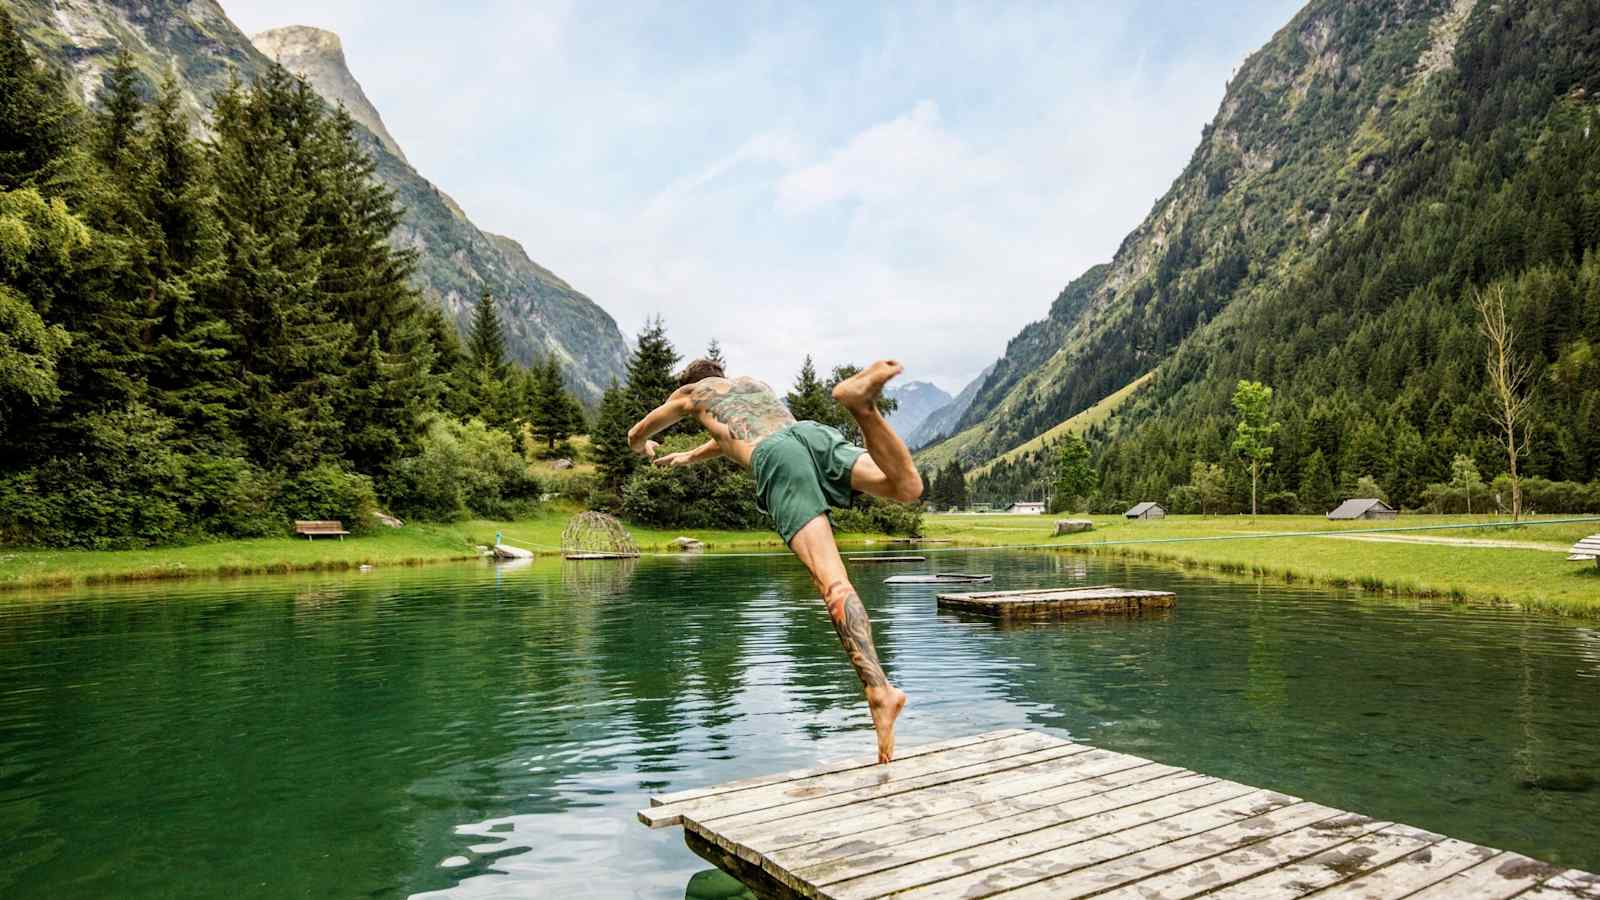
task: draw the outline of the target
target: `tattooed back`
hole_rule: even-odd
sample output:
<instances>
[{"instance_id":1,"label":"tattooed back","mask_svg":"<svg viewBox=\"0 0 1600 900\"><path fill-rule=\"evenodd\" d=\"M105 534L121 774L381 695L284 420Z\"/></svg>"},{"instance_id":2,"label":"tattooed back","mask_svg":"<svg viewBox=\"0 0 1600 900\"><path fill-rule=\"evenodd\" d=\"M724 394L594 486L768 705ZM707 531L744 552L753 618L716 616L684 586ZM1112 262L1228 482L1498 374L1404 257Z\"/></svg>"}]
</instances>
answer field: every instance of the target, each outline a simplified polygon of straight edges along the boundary
<instances>
[{"instance_id":1,"label":"tattooed back","mask_svg":"<svg viewBox=\"0 0 1600 900\"><path fill-rule=\"evenodd\" d=\"M766 383L749 377L727 378L712 377L684 388L693 403L696 416L718 442L727 456L748 467L753 448L763 439L796 422L786 406Z\"/></svg>"}]
</instances>

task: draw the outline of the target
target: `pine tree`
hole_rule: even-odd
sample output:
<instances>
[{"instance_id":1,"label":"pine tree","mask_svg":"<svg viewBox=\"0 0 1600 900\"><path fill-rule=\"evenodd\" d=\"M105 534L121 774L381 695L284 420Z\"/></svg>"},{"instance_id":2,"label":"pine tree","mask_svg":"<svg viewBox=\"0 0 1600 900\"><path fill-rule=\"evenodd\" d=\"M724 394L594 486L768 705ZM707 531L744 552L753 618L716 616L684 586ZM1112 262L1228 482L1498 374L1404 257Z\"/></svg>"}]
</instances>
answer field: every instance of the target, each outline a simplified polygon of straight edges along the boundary
<instances>
[{"instance_id":1,"label":"pine tree","mask_svg":"<svg viewBox=\"0 0 1600 900\"><path fill-rule=\"evenodd\" d=\"M503 375L506 365L504 336L495 301L490 291L485 288L476 307L465 350L468 365L474 369L487 370L497 375Z\"/></svg>"},{"instance_id":2,"label":"pine tree","mask_svg":"<svg viewBox=\"0 0 1600 900\"><path fill-rule=\"evenodd\" d=\"M225 241L225 267L218 287L234 334L233 358L241 391L241 436L257 464L299 470L317 464L340 434L332 395L344 370L352 329L337 318L337 309L320 287L324 232L310 219L317 185L304 167L313 163L298 152L314 129L321 108L306 105L281 67L274 67L246 93L235 81L216 98L209 158L219 192L219 221Z\"/></svg>"},{"instance_id":3,"label":"pine tree","mask_svg":"<svg viewBox=\"0 0 1600 900\"><path fill-rule=\"evenodd\" d=\"M8 9L0 8L0 191L8 191L27 186L45 186L64 174L64 169L70 166L78 134L78 109L66 96L61 83L35 61L25 45Z\"/></svg>"},{"instance_id":4,"label":"pine tree","mask_svg":"<svg viewBox=\"0 0 1600 900\"><path fill-rule=\"evenodd\" d=\"M552 356L533 369L533 388L531 428L534 437L546 441L547 449L553 451L558 444L566 440L582 426L582 410L563 384L559 364Z\"/></svg>"},{"instance_id":5,"label":"pine tree","mask_svg":"<svg viewBox=\"0 0 1600 900\"><path fill-rule=\"evenodd\" d=\"M826 388L817 376L812 357L807 355L793 387L785 396L785 403L796 420L826 422L831 416L834 403Z\"/></svg>"},{"instance_id":6,"label":"pine tree","mask_svg":"<svg viewBox=\"0 0 1600 900\"><path fill-rule=\"evenodd\" d=\"M137 148L149 167L139 203L148 221L148 265L151 327L146 342L151 407L179 423L173 439L183 446L217 449L231 442L232 423L239 413L230 402L238 390L227 355L236 338L228 325L219 286L223 273L223 237L215 212L216 196L202 150L190 135L176 78L168 74Z\"/></svg>"},{"instance_id":7,"label":"pine tree","mask_svg":"<svg viewBox=\"0 0 1600 900\"><path fill-rule=\"evenodd\" d=\"M1313 451L1302 466L1301 479L1297 493L1299 501L1307 512L1318 513L1331 509L1336 500L1334 483L1330 467L1321 449Z\"/></svg>"},{"instance_id":8,"label":"pine tree","mask_svg":"<svg viewBox=\"0 0 1600 900\"><path fill-rule=\"evenodd\" d=\"M706 355L706 359L726 369L727 364L720 343L716 338L712 338L709 343Z\"/></svg>"},{"instance_id":9,"label":"pine tree","mask_svg":"<svg viewBox=\"0 0 1600 900\"><path fill-rule=\"evenodd\" d=\"M677 387L674 371L680 359L667 336L663 320L657 316L648 320L637 338L636 347L629 360L627 390L635 420L642 417L666 400Z\"/></svg>"},{"instance_id":10,"label":"pine tree","mask_svg":"<svg viewBox=\"0 0 1600 900\"><path fill-rule=\"evenodd\" d=\"M602 488L619 500L623 484L636 466L639 458L631 449L628 442L628 431L637 420L633 413L633 402L627 390L613 382L603 395L598 411L596 423L591 433L592 449Z\"/></svg>"}]
</instances>

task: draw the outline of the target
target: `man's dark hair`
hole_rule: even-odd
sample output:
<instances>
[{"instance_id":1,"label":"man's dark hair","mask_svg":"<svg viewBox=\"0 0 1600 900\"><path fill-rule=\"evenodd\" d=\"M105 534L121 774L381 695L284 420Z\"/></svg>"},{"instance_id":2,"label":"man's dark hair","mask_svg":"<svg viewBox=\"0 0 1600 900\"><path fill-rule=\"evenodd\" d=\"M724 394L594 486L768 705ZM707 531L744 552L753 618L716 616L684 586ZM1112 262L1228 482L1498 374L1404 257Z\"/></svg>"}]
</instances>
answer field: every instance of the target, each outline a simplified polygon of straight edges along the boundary
<instances>
[{"instance_id":1,"label":"man's dark hair","mask_svg":"<svg viewBox=\"0 0 1600 900\"><path fill-rule=\"evenodd\" d=\"M706 378L715 377L725 377L723 366L711 359L701 358L694 360L688 364L679 376L679 386L681 387L696 383Z\"/></svg>"}]
</instances>

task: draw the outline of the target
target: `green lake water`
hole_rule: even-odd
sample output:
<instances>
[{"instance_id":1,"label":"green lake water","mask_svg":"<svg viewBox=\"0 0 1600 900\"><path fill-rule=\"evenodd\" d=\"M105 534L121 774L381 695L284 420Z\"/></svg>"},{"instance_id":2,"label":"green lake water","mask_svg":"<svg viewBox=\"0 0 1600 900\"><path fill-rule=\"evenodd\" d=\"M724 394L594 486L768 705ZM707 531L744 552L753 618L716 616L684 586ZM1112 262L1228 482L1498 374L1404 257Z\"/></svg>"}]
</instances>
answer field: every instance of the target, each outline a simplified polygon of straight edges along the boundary
<instances>
[{"instance_id":1,"label":"green lake water","mask_svg":"<svg viewBox=\"0 0 1600 900\"><path fill-rule=\"evenodd\" d=\"M701 864L673 829L650 832L633 819L649 795L868 752L873 739L855 678L800 565L785 558L688 558L578 563L547 560L515 570L475 564L349 574L116 587L67 595L0 595L0 896L65 898L678 897ZM1004 727L1028 727L1587 869L1600 871L1600 631L1590 624L1502 611L1383 601L1056 554L955 553L932 556L933 568L994 572L996 588L1105 582L1178 591L1180 607L1159 617L1087 620L1010 628L936 612L931 586L883 586L884 575L922 566L855 569L889 674L912 698L898 730L905 745Z\"/></svg>"}]
</instances>

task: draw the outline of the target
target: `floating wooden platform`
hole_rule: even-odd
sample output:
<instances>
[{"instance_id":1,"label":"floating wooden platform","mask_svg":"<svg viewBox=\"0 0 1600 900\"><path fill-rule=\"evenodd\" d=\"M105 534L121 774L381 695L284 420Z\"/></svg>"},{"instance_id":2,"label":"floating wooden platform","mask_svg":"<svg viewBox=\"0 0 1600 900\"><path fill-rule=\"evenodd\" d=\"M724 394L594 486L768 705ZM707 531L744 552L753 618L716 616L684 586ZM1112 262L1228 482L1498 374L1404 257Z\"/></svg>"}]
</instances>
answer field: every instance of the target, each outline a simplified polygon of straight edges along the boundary
<instances>
[{"instance_id":1,"label":"floating wooden platform","mask_svg":"<svg viewBox=\"0 0 1600 900\"><path fill-rule=\"evenodd\" d=\"M979 593L938 594L937 605L942 608L1005 619L1041 619L1083 614L1138 614L1146 611L1171 608L1176 605L1176 595L1169 592L1128 589L1108 586L1057 588Z\"/></svg>"},{"instance_id":2,"label":"floating wooden platform","mask_svg":"<svg viewBox=\"0 0 1600 900\"><path fill-rule=\"evenodd\" d=\"M1029 731L1011 729L902 749L893 763L878 767L870 754L804 769L657 796L638 819L653 828L682 824L689 848L743 880L761 897L903 898L1116 898L1275 898L1322 897L1401 898L1600 898L1600 876L1551 866L1532 859L1190 771Z\"/></svg>"},{"instance_id":3,"label":"floating wooden platform","mask_svg":"<svg viewBox=\"0 0 1600 900\"><path fill-rule=\"evenodd\" d=\"M903 575L890 576L883 581L887 584L919 584L942 583L967 583L992 581L993 576L988 574L954 573L931 573L927 574Z\"/></svg>"},{"instance_id":4,"label":"floating wooden platform","mask_svg":"<svg viewBox=\"0 0 1600 900\"><path fill-rule=\"evenodd\" d=\"M846 562L853 563L889 563L912 562L925 562L928 557L920 555L892 555L890 556L862 556L846 557Z\"/></svg>"},{"instance_id":5,"label":"floating wooden platform","mask_svg":"<svg viewBox=\"0 0 1600 900\"><path fill-rule=\"evenodd\" d=\"M591 560L614 559L628 559L637 558L641 555L636 552L631 553L627 552L581 551L563 552L563 558L567 560Z\"/></svg>"}]
</instances>

